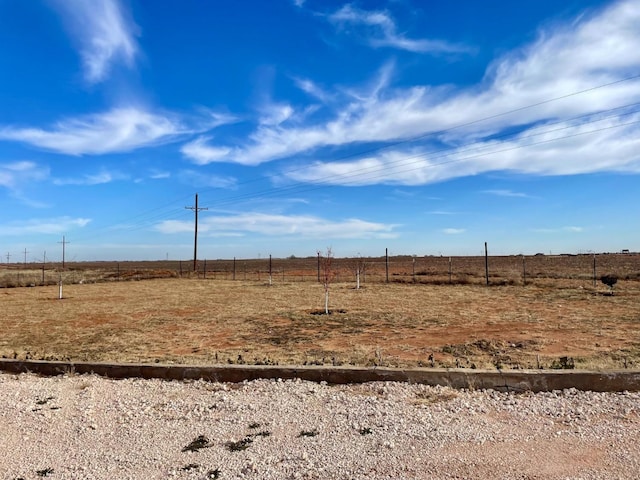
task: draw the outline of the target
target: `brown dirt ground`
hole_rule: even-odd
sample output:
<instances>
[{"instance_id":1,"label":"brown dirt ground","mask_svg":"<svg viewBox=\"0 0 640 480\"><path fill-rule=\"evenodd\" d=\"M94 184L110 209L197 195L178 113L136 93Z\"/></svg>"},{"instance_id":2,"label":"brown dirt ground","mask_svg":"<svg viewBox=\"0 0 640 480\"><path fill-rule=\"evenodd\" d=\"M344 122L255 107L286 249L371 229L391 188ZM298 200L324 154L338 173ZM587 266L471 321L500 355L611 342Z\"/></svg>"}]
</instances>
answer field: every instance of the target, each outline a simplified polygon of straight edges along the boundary
<instances>
[{"instance_id":1,"label":"brown dirt ground","mask_svg":"<svg viewBox=\"0 0 640 480\"><path fill-rule=\"evenodd\" d=\"M605 286L565 284L559 279L555 285L504 286L397 284L366 284L357 291L352 283L333 283L330 292L331 315L323 315L324 295L323 286L315 283L275 283L192 279L139 280L64 286L64 299L58 299L58 286L0 289L2 312L0 323L0 355L8 358L71 359L77 361L106 361L205 364L223 363L278 364L337 364L482 368L557 368L575 362L576 368L635 369L640 365L640 282L620 281L613 296Z\"/></svg>"}]
</instances>

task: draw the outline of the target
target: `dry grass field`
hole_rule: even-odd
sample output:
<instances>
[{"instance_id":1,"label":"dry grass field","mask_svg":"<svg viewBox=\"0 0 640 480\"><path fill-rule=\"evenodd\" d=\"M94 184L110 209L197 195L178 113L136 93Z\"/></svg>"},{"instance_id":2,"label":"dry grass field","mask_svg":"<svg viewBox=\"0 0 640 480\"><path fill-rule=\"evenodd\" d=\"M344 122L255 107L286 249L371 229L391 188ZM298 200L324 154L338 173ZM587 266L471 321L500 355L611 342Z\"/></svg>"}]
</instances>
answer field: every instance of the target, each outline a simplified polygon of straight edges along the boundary
<instances>
[{"instance_id":1,"label":"dry grass field","mask_svg":"<svg viewBox=\"0 0 640 480\"><path fill-rule=\"evenodd\" d=\"M640 282L635 278L640 268L610 265L608 270L621 272L613 295L599 282L594 286L589 274L590 258L583 259L576 274L536 276L533 266L526 287L516 273L522 262L515 258L510 281L498 281L492 276L492 286L484 286L482 258L480 274L476 267L467 267L464 280L449 284L446 270L429 272L423 265L417 273L412 260L391 273L390 283L372 281L373 273L357 290L353 279L339 278L330 286L330 315L324 315L324 289L314 279L312 258L304 277L273 274L271 283L266 276L244 280L237 270L235 281L219 271L188 278L160 278L136 281L123 280L142 276L139 270L120 270L118 282L104 273L67 271L57 275L80 283L65 284L61 300L56 284L23 288L0 288L2 311L0 318L0 355L7 358L70 359L77 361L151 362L201 364L228 363L267 364L312 364L457 367L464 368L559 368L636 369L640 366ZM168 269L157 269L157 277L175 277ZM624 262L638 259L619 255Z\"/></svg>"}]
</instances>

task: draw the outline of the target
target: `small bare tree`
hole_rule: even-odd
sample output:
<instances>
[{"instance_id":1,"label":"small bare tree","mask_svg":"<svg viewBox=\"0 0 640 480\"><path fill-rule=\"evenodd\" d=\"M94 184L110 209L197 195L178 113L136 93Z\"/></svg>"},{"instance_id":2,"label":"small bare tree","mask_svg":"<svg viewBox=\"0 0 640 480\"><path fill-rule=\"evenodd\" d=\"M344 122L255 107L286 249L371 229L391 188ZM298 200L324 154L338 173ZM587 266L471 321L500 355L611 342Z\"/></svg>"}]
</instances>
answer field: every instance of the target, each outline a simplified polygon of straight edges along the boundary
<instances>
[{"instance_id":1,"label":"small bare tree","mask_svg":"<svg viewBox=\"0 0 640 480\"><path fill-rule=\"evenodd\" d=\"M355 271L356 279L356 289L360 289L361 277L365 274L366 264L365 260L359 253L354 262L353 266Z\"/></svg>"},{"instance_id":2,"label":"small bare tree","mask_svg":"<svg viewBox=\"0 0 640 480\"><path fill-rule=\"evenodd\" d=\"M331 247L328 247L324 256L319 250L318 253L321 258L321 277L324 288L325 294L325 314L329 315L329 295L330 285L334 279L335 273L333 269L332 264L333 255Z\"/></svg>"}]
</instances>

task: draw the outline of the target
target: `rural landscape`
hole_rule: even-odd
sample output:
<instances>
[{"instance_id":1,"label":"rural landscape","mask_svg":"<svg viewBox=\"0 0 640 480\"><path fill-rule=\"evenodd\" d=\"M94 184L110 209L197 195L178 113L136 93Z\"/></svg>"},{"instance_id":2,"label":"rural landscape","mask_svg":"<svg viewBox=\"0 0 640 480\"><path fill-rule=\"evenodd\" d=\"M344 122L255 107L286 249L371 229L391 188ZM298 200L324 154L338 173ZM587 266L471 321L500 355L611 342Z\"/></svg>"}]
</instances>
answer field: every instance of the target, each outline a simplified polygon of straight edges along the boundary
<instances>
[{"instance_id":1,"label":"rural landscape","mask_svg":"<svg viewBox=\"0 0 640 480\"><path fill-rule=\"evenodd\" d=\"M288 365L337 365L487 369L581 369L614 370L637 368L640 363L640 254L506 256L502 257L420 257L334 258L325 253L304 258L198 261L194 272L192 261L66 263L64 268L59 264L5 266L0 276L3 314L0 354L3 358L146 363Z\"/></svg>"}]
</instances>

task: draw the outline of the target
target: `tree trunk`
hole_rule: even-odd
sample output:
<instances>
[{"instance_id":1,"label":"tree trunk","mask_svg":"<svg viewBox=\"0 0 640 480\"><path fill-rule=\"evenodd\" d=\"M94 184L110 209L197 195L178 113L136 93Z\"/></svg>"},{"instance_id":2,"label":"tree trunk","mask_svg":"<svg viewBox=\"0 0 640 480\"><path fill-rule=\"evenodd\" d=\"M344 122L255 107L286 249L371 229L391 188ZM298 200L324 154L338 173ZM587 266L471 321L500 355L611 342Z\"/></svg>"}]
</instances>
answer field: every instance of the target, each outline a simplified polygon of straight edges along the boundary
<instances>
[{"instance_id":1,"label":"tree trunk","mask_svg":"<svg viewBox=\"0 0 640 480\"><path fill-rule=\"evenodd\" d=\"M325 314L328 315L329 313L328 305L329 303L329 290L327 289L325 289Z\"/></svg>"}]
</instances>

